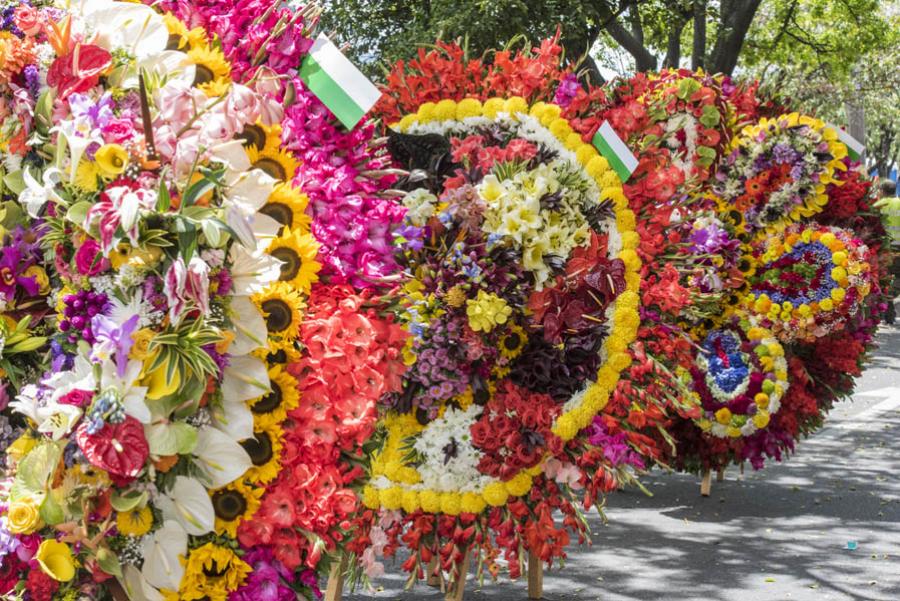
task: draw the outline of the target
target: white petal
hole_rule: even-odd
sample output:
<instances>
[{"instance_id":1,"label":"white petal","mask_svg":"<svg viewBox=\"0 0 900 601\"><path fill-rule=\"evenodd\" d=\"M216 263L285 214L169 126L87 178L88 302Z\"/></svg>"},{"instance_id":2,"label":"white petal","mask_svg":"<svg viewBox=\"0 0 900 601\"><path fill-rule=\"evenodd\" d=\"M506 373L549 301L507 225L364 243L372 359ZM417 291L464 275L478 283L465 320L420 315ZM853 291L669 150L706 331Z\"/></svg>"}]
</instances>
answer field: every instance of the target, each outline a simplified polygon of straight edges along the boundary
<instances>
[{"instance_id":1,"label":"white petal","mask_svg":"<svg viewBox=\"0 0 900 601\"><path fill-rule=\"evenodd\" d=\"M272 256L262 253L252 253L246 248L239 245L233 245L231 253L232 268L231 273L234 288L233 294L237 296L247 296L261 292L271 283L277 280L280 276L280 268L281 262Z\"/></svg>"},{"instance_id":2,"label":"white petal","mask_svg":"<svg viewBox=\"0 0 900 601\"><path fill-rule=\"evenodd\" d=\"M232 439L237 441L244 440L253 436L254 421L252 412L244 402L235 402L233 403L222 403L211 408L213 422L218 429L226 434Z\"/></svg>"},{"instance_id":3,"label":"white petal","mask_svg":"<svg viewBox=\"0 0 900 601\"><path fill-rule=\"evenodd\" d=\"M224 371L222 388L223 402L228 403L243 402L260 396L270 391L270 382L266 365L263 361L253 356L246 355L238 357L233 357L230 364Z\"/></svg>"},{"instance_id":4,"label":"white petal","mask_svg":"<svg viewBox=\"0 0 900 601\"><path fill-rule=\"evenodd\" d=\"M196 479L183 476L178 476L174 485L168 496L160 497L157 502L166 520L176 520L188 534L199 536L214 530L215 520L214 509L206 488Z\"/></svg>"},{"instance_id":5,"label":"white petal","mask_svg":"<svg viewBox=\"0 0 900 601\"><path fill-rule=\"evenodd\" d=\"M210 150L211 158L221 162L236 172L244 172L251 169L251 165L247 153L241 140L233 140L231 141L217 145Z\"/></svg>"},{"instance_id":6,"label":"white petal","mask_svg":"<svg viewBox=\"0 0 900 601\"><path fill-rule=\"evenodd\" d=\"M197 457L199 466L211 479L213 488L219 488L232 482L243 475L252 465L250 457L240 444L222 432L213 428L202 428L198 434L197 446L193 454Z\"/></svg>"},{"instance_id":7,"label":"white petal","mask_svg":"<svg viewBox=\"0 0 900 601\"><path fill-rule=\"evenodd\" d=\"M246 355L258 348L266 347L267 329L265 320L256 305L247 296L237 296L232 298L230 306L232 323L236 334L235 338L227 350L232 357Z\"/></svg>"},{"instance_id":8,"label":"white petal","mask_svg":"<svg viewBox=\"0 0 900 601\"><path fill-rule=\"evenodd\" d=\"M241 207L247 215L253 214L267 202L277 184L276 180L260 169L254 169L248 172L241 173L234 182L228 182L232 185L225 194L227 200Z\"/></svg>"},{"instance_id":9,"label":"white petal","mask_svg":"<svg viewBox=\"0 0 900 601\"><path fill-rule=\"evenodd\" d=\"M146 580L138 569L132 565L126 564L123 572L124 578L124 582L120 581L125 589L128 596L131 601L164 601L164 598L160 592L151 585Z\"/></svg>"},{"instance_id":10,"label":"white petal","mask_svg":"<svg viewBox=\"0 0 900 601\"><path fill-rule=\"evenodd\" d=\"M178 590L184 570L179 557L187 554L188 537L184 528L177 521L166 521L163 526L151 536L144 539L143 546L144 563L142 570L143 578L152 586L174 590Z\"/></svg>"}]
</instances>

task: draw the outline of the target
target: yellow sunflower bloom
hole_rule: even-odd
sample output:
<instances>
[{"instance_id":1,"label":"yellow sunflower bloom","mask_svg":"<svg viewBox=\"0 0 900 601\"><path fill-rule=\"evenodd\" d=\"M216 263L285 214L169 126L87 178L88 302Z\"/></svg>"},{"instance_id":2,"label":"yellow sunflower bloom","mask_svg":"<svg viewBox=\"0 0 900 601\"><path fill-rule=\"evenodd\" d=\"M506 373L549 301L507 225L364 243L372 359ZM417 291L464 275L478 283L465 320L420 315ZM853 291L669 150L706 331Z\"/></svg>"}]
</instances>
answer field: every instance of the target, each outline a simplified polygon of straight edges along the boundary
<instances>
[{"instance_id":1,"label":"yellow sunflower bloom","mask_svg":"<svg viewBox=\"0 0 900 601\"><path fill-rule=\"evenodd\" d=\"M153 524L153 517L152 512L148 506L128 511L118 513L116 523L119 533L126 536L137 537L143 536L149 532Z\"/></svg>"},{"instance_id":2,"label":"yellow sunflower bloom","mask_svg":"<svg viewBox=\"0 0 900 601\"><path fill-rule=\"evenodd\" d=\"M289 342L295 340L299 334L299 327L301 322L304 303L298 291L285 282L275 282L263 292L254 296L253 299L265 318L269 335L283 342Z\"/></svg>"},{"instance_id":3,"label":"yellow sunflower bloom","mask_svg":"<svg viewBox=\"0 0 900 601\"><path fill-rule=\"evenodd\" d=\"M280 469L283 431L279 425L274 423L265 424L255 423L254 437L240 441L241 445L248 454L253 465L244 476L249 480L259 484L267 484L277 477Z\"/></svg>"},{"instance_id":4,"label":"yellow sunflower bloom","mask_svg":"<svg viewBox=\"0 0 900 601\"><path fill-rule=\"evenodd\" d=\"M292 231L304 234L309 232L312 219L306 212L308 204L308 197L288 183L281 183L275 187L266 204L259 211Z\"/></svg>"},{"instance_id":5,"label":"yellow sunflower bloom","mask_svg":"<svg viewBox=\"0 0 900 601\"><path fill-rule=\"evenodd\" d=\"M286 419L288 412L298 407L300 396L297 380L283 369L281 365L275 365L269 369L268 373L270 380L271 391L265 395L248 402L256 422L261 424L280 423Z\"/></svg>"},{"instance_id":6,"label":"yellow sunflower bloom","mask_svg":"<svg viewBox=\"0 0 900 601\"><path fill-rule=\"evenodd\" d=\"M318 273L322 265L316 261L319 248L319 244L311 234L304 234L285 228L280 236L272 240L268 249L267 253L282 262L279 280L303 291L308 294L313 283L318 281Z\"/></svg>"},{"instance_id":7,"label":"yellow sunflower bloom","mask_svg":"<svg viewBox=\"0 0 900 601\"><path fill-rule=\"evenodd\" d=\"M179 598L185 601L198 601L205 598L211 601L226 601L229 594L239 588L252 570L251 566L245 562L231 549L211 543L207 543L190 551L185 562L184 573L179 590Z\"/></svg>"},{"instance_id":8,"label":"yellow sunflower bloom","mask_svg":"<svg viewBox=\"0 0 900 601\"><path fill-rule=\"evenodd\" d=\"M210 495L216 516L215 523L216 532L221 535L226 535L236 539L238 527L242 521L251 519L259 508L261 499L266 489L249 486L238 480L222 488L210 491Z\"/></svg>"}]
</instances>

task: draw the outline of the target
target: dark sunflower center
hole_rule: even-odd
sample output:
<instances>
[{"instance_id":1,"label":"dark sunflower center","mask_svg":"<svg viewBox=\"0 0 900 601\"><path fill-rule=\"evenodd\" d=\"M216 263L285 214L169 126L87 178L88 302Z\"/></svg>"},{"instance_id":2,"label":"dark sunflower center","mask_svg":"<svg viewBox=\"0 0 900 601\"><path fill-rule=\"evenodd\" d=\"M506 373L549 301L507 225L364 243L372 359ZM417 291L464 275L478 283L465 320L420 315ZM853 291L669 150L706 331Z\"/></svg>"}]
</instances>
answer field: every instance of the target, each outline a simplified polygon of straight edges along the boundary
<instances>
[{"instance_id":1,"label":"dark sunflower center","mask_svg":"<svg viewBox=\"0 0 900 601\"><path fill-rule=\"evenodd\" d=\"M295 250L287 247L282 247L274 250L270 254L282 262L280 269L280 281L291 281L296 277L300 270L302 263L301 259Z\"/></svg>"},{"instance_id":2,"label":"dark sunflower center","mask_svg":"<svg viewBox=\"0 0 900 601\"><path fill-rule=\"evenodd\" d=\"M225 563L224 565L220 565L218 561L212 560L208 565L204 565L203 570L203 574L208 578L220 578L226 574L230 567L230 562Z\"/></svg>"},{"instance_id":3,"label":"dark sunflower center","mask_svg":"<svg viewBox=\"0 0 900 601\"><path fill-rule=\"evenodd\" d=\"M181 48L181 44L182 40L181 36L176 34L170 34L167 41L166 50L177 50Z\"/></svg>"},{"instance_id":4,"label":"dark sunflower center","mask_svg":"<svg viewBox=\"0 0 900 601\"><path fill-rule=\"evenodd\" d=\"M283 364L287 363L288 358L286 353L282 348L276 351L267 355L267 362L275 364Z\"/></svg>"},{"instance_id":5,"label":"dark sunflower center","mask_svg":"<svg viewBox=\"0 0 900 601\"><path fill-rule=\"evenodd\" d=\"M264 148L266 143L266 134L261 126L254 124L248 125L238 134L235 137L243 142L244 146L255 146L259 149Z\"/></svg>"},{"instance_id":6,"label":"dark sunflower center","mask_svg":"<svg viewBox=\"0 0 900 601\"><path fill-rule=\"evenodd\" d=\"M292 325L292 312L290 307L285 301L278 299L271 299L262 303L262 309L267 315L266 321L268 330L274 332L281 332L286 330Z\"/></svg>"},{"instance_id":7,"label":"dark sunflower center","mask_svg":"<svg viewBox=\"0 0 900 601\"><path fill-rule=\"evenodd\" d=\"M233 490L221 490L213 494L212 501L216 516L221 519L227 521L233 521L242 515L247 510L247 502L245 498L239 491Z\"/></svg>"},{"instance_id":8,"label":"dark sunflower center","mask_svg":"<svg viewBox=\"0 0 900 601\"><path fill-rule=\"evenodd\" d=\"M287 226L291 226L293 223L294 214L292 209L287 205L279 203L272 203L263 206L260 210L262 214L266 215L282 225Z\"/></svg>"},{"instance_id":9,"label":"dark sunflower center","mask_svg":"<svg viewBox=\"0 0 900 601\"><path fill-rule=\"evenodd\" d=\"M521 338L519 334L515 333L512 333L505 337L504 342L506 349L511 351L518 349L521 343Z\"/></svg>"},{"instance_id":10,"label":"dark sunflower center","mask_svg":"<svg viewBox=\"0 0 900 601\"><path fill-rule=\"evenodd\" d=\"M241 441L240 444L249 455L254 466L258 467L264 465L270 461L274 455L271 438L267 432L258 432L255 437Z\"/></svg>"},{"instance_id":11,"label":"dark sunflower center","mask_svg":"<svg viewBox=\"0 0 900 601\"><path fill-rule=\"evenodd\" d=\"M751 267L751 264L749 260L745 258L742 258L739 263L738 268L739 266L740 271L744 272L748 271Z\"/></svg>"},{"instance_id":12,"label":"dark sunflower center","mask_svg":"<svg viewBox=\"0 0 900 601\"><path fill-rule=\"evenodd\" d=\"M272 382L273 390L258 400L252 407L252 412L258 414L266 414L271 412L278 408L281 405L283 396L280 385L275 382Z\"/></svg>"},{"instance_id":13,"label":"dark sunflower center","mask_svg":"<svg viewBox=\"0 0 900 601\"><path fill-rule=\"evenodd\" d=\"M201 64L195 64L195 76L193 84L194 86L198 86L210 82L214 80L214 72L206 66Z\"/></svg>"},{"instance_id":14,"label":"dark sunflower center","mask_svg":"<svg viewBox=\"0 0 900 601\"><path fill-rule=\"evenodd\" d=\"M264 157L256 161L252 166L263 171L275 179L283 181L286 180L287 174L284 167L276 160Z\"/></svg>"}]
</instances>

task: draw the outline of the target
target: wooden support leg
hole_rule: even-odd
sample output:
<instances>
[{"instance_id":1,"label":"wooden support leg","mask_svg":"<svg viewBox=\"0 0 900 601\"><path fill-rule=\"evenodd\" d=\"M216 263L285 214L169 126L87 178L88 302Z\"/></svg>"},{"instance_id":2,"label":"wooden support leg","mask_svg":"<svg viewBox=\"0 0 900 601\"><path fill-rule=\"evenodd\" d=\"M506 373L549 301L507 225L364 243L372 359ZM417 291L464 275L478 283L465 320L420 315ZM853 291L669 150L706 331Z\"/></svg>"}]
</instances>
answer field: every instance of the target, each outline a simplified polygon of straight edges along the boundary
<instances>
[{"instance_id":1,"label":"wooden support leg","mask_svg":"<svg viewBox=\"0 0 900 601\"><path fill-rule=\"evenodd\" d=\"M342 555L340 561L332 564L329 574L326 591L324 597L324 601L342 601L344 574L347 568L347 557Z\"/></svg>"},{"instance_id":2,"label":"wooden support leg","mask_svg":"<svg viewBox=\"0 0 900 601\"><path fill-rule=\"evenodd\" d=\"M543 599L543 563L538 555L534 552L530 550L528 558L528 599Z\"/></svg>"},{"instance_id":3,"label":"wooden support leg","mask_svg":"<svg viewBox=\"0 0 900 601\"><path fill-rule=\"evenodd\" d=\"M705 497L710 496L712 479L712 475L710 470L707 469L703 471L703 478L701 484L701 495Z\"/></svg>"},{"instance_id":4,"label":"wooden support leg","mask_svg":"<svg viewBox=\"0 0 900 601\"><path fill-rule=\"evenodd\" d=\"M436 554L428 564L426 576L426 585L433 587L439 587L441 583L441 576L439 570L439 563Z\"/></svg>"},{"instance_id":5,"label":"wooden support leg","mask_svg":"<svg viewBox=\"0 0 900 601\"><path fill-rule=\"evenodd\" d=\"M724 475L725 471L724 468L719 468L717 471L717 476L716 481L719 482L723 482L724 480Z\"/></svg>"},{"instance_id":6,"label":"wooden support leg","mask_svg":"<svg viewBox=\"0 0 900 601\"><path fill-rule=\"evenodd\" d=\"M468 572L471 553L469 549L465 549L463 557L458 567L456 578L451 581L445 596L445 601L462 601L465 590L466 579Z\"/></svg>"},{"instance_id":7,"label":"wooden support leg","mask_svg":"<svg viewBox=\"0 0 900 601\"><path fill-rule=\"evenodd\" d=\"M744 474L744 462L741 462L740 465L740 477L743 478Z\"/></svg>"}]
</instances>

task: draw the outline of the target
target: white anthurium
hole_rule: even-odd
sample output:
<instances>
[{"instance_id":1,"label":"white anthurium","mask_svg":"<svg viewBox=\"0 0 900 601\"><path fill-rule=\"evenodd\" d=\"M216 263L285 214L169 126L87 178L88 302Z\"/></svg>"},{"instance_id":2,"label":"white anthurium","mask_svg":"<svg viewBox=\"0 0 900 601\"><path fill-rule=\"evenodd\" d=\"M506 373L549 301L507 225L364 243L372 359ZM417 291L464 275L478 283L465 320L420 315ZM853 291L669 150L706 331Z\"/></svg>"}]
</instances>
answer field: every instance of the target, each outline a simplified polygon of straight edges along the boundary
<instances>
[{"instance_id":1,"label":"white anthurium","mask_svg":"<svg viewBox=\"0 0 900 601\"><path fill-rule=\"evenodd\" d=\"M142 574L140 570L131 564L125 564L123 572L123 578L119 581L125 590L130 601L164 601L164 597L161 592L151 585Z\"/></svg>"},{"instance_id":2,"label":"white anthurium","mask_svg":"<svg viewBox=\"0 0 900 601\"><path fill-rule=\"evenodd\" d=\"M267 367L263 361L253 356L245 355L246 356L233 357L228 367L223 372L222 395L224 403L231 403L244 402L258 397L267 393L271 390Z\"/></svg>"},{"instance_id":3,"label":"white anthurium","mask_svg":"<svg viewBox=\"0 0 900 601\"><path fill-rule=\"evenodd\" d=\"M245 402L232 402L228 403L224 402L210 407L212 421L216 428L224 433L233 440L237 441L244 440L253 436L254 426L253 414Z\"/></svg>"},{"instance_id":4,"label":"white anthurium","mask_svg":"<svg viewBox=\"0 0 900 601\"><path fill-rule=\"evenodd\" d=\"M160 76L165 76L166 85L172 85L174 81L190 87L195 78L196 72L196 66L188 63L184 53L176 50L166 50L156 54L152 55L138 61L134 64L128 66L127 70L123 68L118 69L108 76L108 84L127 89L136 89L139 85L139 73L145 73Z\"/></svg>"},{"instance_id":5,"label":"white anthurium","mask_svg":"<svg viewBox=\"0 0 900 601\"><path fill-rule=\"evenodd\" d=\"M244 172L226 172L226 181L228 188L225 193L225 199L223 206L226 212L226 222L235 232L238 238L245 247L252 249L258 249L262 243L256 236L257 230L265 230L266 228L255 223L257 221L266 225L265 220L257 220L257 211L268 201L278 181L259 169L254 169Z\"/></svg>"},{"instance_id":6,"label":"white anthurium","mask_svg":"<svg viewBox=\"0 0 900 601\"><path fill-rule=\"evenodd\" d=\"M232 266L230 273L232 279L234 296L250 296L261 292L280 277L281 263L278 259L262 252L255 253L240 245L232 245L230 256Z\"/></svg>"},{"instance_id":7,"label":"white anthurium","mask_svg":"<svg viewBox=\"0 0 900 601\"><path fill-rule=\"evenodd\" d=\"M224 143L218 144L210 149L210 156L211 160L220 162L225 165L233 172L245 172L250 170L252 166L242 140L232 140Z\"/></svg>"},{"instance_id":8,"label":"white anthurium","mask_svg":"<svg viewBox=\"0 0 900 601\"><path fill-rule=\"evenodd\" d=\"M145 5L128 2L113 2L93 0L75 0L72 8L82 14L82 21L88 30L96 34L96 44L110 51L122 49L141 60L164 51L168 42L169 33L162 15Z\"/></svg>"},{"instance_id":9,"label":"white anthurium","mask_svg":"<svg viewBox=\"0 0 900 601\"><path fill-rule=\"evenodd\" d=\"M226 434L214 428L206 427L199 430L197 444L194 453L198 465L209 478L212 488L220 488L229 484L240 477L252 467L251 459L241 445Z\"/></svg>"},{"instance_id":10,"label":"white anthurium","mask_svg":"<svg viewBox=\"0 0 900 601\"><path fill-rule=\"evenodd\" d=\"M135 360L129 360L126 366L124 376L120 377L117 371L117 367L113 361L103 362L101 380L101 393L110 389L115 390L122 403L126 414L136 419L143 424L149 424L152 419L151 411L145 400L148 387L136 385L143 371L143 363Z\"/></svg>"},{"instance_id":11,"label":"white anthurium","mask_svg":"<svg viewBox=\"0 0 900 601\"><path fill-rule=\"evenodd\" d=\"M235 333L235 337L228 349L229 353L232 357L246 355L257 349L267 347L267 329L265 319L256 305L247 296L238 296L232 298L230 305L230 315Z\"/></svg>"},{"instance_id":12,"label":"white anthurium","mask_svg":"<svg viewBox=\"0 0 900 601\"><path fill-rule=\"evenodd\" d=\"M185 532L194 536L200 536L213 531L215 526L215 512L206 487L196 479L184 476L177 476L174 485L167 495L159 497L156 503L162 512L166 521L172 520L178 523Z\"/></svg>"},{"instance_id":13,"label":"white anthurium","mask_svg":"<svg viewBox=\"0 0 900 601\"><path fill-rule=\"evenodd\" d=\"M184 570L180 557L187 554L188 534L179 522L167 519L161 528L143 540L143 550L144 562L140 575L145 582L138 582L134 588L142 592L149 592L147 585L161 589L178 590Z\"/></svg>"},{"instance_id":14,"label":"white anthurium","mask_svg":"<svg viewBox=\"0 0 900 601\"><path fill-rule=\"evenodd\" d=\"M252 225L252 218L245 215L241 209L233 204L225 206L225 220L228 226L232 229L241 245L249 249L255 249L257 242L254 236Z\"/></svg>"},{"instance_id":15,"label":"white anthurium","mask_svg":"<svg viewBox=\"0 0 900 601\"><path fill-rule=\"evenodd\" d=\"M65 204L55 190L61 180L62 172L56 168L50 168L44 171L41 182L34 178L27 166L22 173L25 188L19 195L19 200L25 207L29 215L34 218L38 217L42 207L50 200Z\"/></svg>"}]
</instances>

